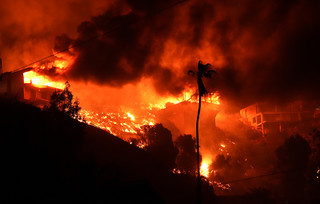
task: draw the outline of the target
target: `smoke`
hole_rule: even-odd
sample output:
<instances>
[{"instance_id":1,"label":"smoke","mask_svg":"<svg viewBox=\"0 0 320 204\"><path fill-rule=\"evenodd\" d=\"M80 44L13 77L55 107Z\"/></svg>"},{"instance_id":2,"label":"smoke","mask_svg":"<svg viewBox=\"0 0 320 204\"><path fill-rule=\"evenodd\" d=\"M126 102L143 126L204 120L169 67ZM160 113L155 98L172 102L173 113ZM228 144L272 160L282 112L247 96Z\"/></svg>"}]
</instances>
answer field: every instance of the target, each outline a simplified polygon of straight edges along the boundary
<instances>
[{"instance_id":1,"label":"smoke","mask_svg":"<svg viewBox=\"0 0 320 204\"><path fill-rule=\"evenodd\" d=\"M118 88L128 84L135 84L148 78L158 94L165 95L176 95L182 92L186 86L196 86L195 79L187 75L188 70L196 68L198 60L212 64L218 74L211 79L204 81L209 90L219 91L223 99L233 106L240 107L258 101L266 100L279 101L307 98L317 98L320 90L318 52L319 42L319 1L279 1L273 0L259 1L247 0L240 3L237 1L221 2L190 0L164 10L163 9L178 2L173 0L153 1L140 0L104 1L34 1L29 4L23 1L12 2L4 0L1 9L0 48L5 70L22 65L51 53L52 48L57 51L73 46L67 54L76 55L76 60L66 75L70 79L102 84ZM156 15L151 15L160 10Z\"/></svg>"},{"instance_id":2,"label":"smoke","mask_svg":"<svg viewBox=\"0 0 320 204\"><path fill-rule=\"evenodd\" d=\"M170 93L175 94L181 93L185 86L185 84L168 65L161 64L158 58L164 53L165 45L169 38L175 24L160 16L153 16L149 19L144 17L160 9L165 2L162 2L157 5L144 2L133 2L119 3L98 16L92 17L90 21L86 21L81 23L78 28L78 38L72 39L65 35L57 37L55 49L58 51L65 48L77 46L73 49L77 57L75 62L67 75L74 79L89 81L94 81L100 84L106 84L115 87L120 87L130 83L136 83L144 77L152 77L154 86L159 93L164 94ZM172 10L164 12L170 17L175 18L175 15ZM141 20L138 19L145 18Z\"/></svg>"},{"instance_id":3,"label":"smoke","mask_svg":"<svg viewBox=\"0 0 320 204\"><path fill-rule=\"evenodd\" d=\"M94 1L84 0L50 0L46 1L38 0L29 1L19 0L15 1L5 0L1 0L0 15L0 20L1 24L0 29L0 56L3 60L4 71L10 71L44 57L52 54L52 49L54 46L54 40L56 36L65 33L72 37L77 35L76 29L79 24L91 16L100 14L114 2L101 0Z\"/></svg>"},{"instance_id":4,"label":"smoke","mask_svg":"<svg viewBox=\"0 0 320 204\"><path fill-rule=\"evenodd\" d=\"M122 2L112 7L102 14L80 24L78 28L78 37L73 40L74 44L80 44L91 38L100 34L105 34L95 40L78 47L74 51L78 57L68 75L74 78L119 87L129 83L135 83L144 78L151 78L153 86L159 94L178 94L182 92L187 84L192 84L193 79L185 74L189 69L196 68L197 60L212 63L218 74L213 79L205 81L210 90L218 90L226 101L237 102L239 106L262 100L272 100L281 101L307 97L312 98L316 97L320 87L320 82L317 77L319 73L317 57L319 42L319 11L319 3L311 1L280 2L276 1L252 1L248 0L240 4L236 2L230 3L223 3L207 1L189 1L154 16L143 17L175 2L169 1L158 3L152 3L145 1L130 1ZM119 27L117 31L109 32ZM143 19L136 22L139 17Z\"/></svg>"},{"instance_id":5,"label":"smoke","mask_svg":"<svg viewBox=\"0 0 320 204\"><path fill-rule=\"evenodd\" d=\"M221 69L219 69L219 75L216 81L218 87L222 89L225 97L240 101L245 104L251 103L258 100L272 100L281 101L307 97L310 98L318 97L320 85L316 75L319 75L319 65L317 60L319 41L317 37L319 33L319 13L315 11L319 8L319 3L312 1L297 1L287 2L266 1L248 5L237 10L237 17L225 18L219 24L218 28L223 35L227 36L228 40L220 42L233 42L224 47L225 55L229 57L229 64Z\"/></svg>"}]
</instances>

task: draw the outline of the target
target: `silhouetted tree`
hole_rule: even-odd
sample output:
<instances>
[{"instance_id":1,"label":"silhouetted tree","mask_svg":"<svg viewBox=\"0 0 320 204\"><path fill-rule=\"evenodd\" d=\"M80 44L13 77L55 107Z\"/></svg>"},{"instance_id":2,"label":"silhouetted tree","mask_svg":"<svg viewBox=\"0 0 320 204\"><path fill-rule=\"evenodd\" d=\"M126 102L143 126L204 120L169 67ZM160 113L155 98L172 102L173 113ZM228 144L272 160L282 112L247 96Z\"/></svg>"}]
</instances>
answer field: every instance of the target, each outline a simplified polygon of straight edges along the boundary
<instances>
[{"instance_id":1,"label":"silhouetted tree","mask_svg":"<svg viewBox=\"0 0 320 204\"><path fill-rule=\"evenodd\" d=\"M80 120L84 120L84 118L80 114L81 107L79 105L79 100L77 99L74 100L74 97L70 90L70 84L71 83L67 82L65 84L65 88L62 90L57 90L52 93L50 100L50 104L46 109L48 110L59 111L75 119Z\"/></svg>"},{"instance_id":2,"label":"silhouetted tree","mask_svg":"<svg viewBox=\"0 0 320 204\"><path fill-rule=\"evenodd\" d=\"M283 145L276 149L276 155L279 161L278 167L284 171L288 171L282 176L282 182L285 195L287 200L296 202L300 200L300 203L303 198L305 182L305 173L311 152L310 146L306 140L299 135L296 135L286 139Z\"/></svg>"},{"instance_id":3,"label":"silhouetted tree","mask_svg":"<svg viewBox=\"0 0 320 204\"><path fill-rule=\"evenodd\" d=\"M162 126L162 124L157 124L153 126L151 126L147 125L142 127L143 128L145 140L147 144L146 150L148 151L164 165L168 170L172 170L174 168L176 159L178 153L178 149L174 146L172 139L172 135L170 131Z\"/></svg>"},{"instance_id":4,"label":"silhouetted tree","mask_svg":"<svg viewBox=\"0 0 320 204\"><path fill-rule=\"evenodd\" d=\"M223 182L225 178L224 177L226 173L228 174L228 172L225 171L228 170L229 170L231 166L230 162L231 158L230 156L225 157L223 154L220 154L216 155L215 159L211 165L210 164L210 169L214 169L215 171L214 173L213 171L209 173L209 180L214 181Z\"/></svg>"},{"instance_id":5,"label":"silhouetted tree","mask_svg":"<svg viewBox=\"0 0 320 204\"><path fill-rule=\"evenodd\" d=\"M212 164L212 169L216 169L216 170L228 167L230 167L229 160L230 162L230 156L226 157L222 154L220 154L216 156L215 160Z\"/></svg>"},{"instance_id":6,"label":"silhouetted tree","mask_svg":"<svg viewBox=\"0 0 320 204\"><path fill-rule=\"evenodd\" d=\"M273 203L276 202L272 199L271 194L271 192L267 189L260 187L256 188L250 189L248 193L246 193L246 197L248 198L250 203L263 204Z\"/></svg>"},{"instance_id":7,"label":"silhouetted tree","mask_svg":"<svg viewBox=\"0 0 320 204\"><path fill-rule=\"evenodd\" d=\"M176 147L178 147L179 151L176 161L177 169L179 169L183 171L184 172L191 174L195 174L197 162L196 149L196 143L195 139L192 138L192 135L183 135L179 136L175 142Z\"/></svg>"},{"instance_id":8,"label":"silhouetted tree","mask_svg":"<svg viewBox=\"0 0 320 204\"><path fill-rule=\"evenodd\" d=\"M206 95L207 91L203 83L202 78L204 77L208 78L211 77L211 73L217 73L213 70L210 70L211 65L209 64L204 65L200 60L198 63L197 79L199 95L199 103L197 117L196 125L196 129L197 149L197 169L198 185L200 189L201 176L200 178L200 161L199 142L199 120L201 108L201 98L205 93ZM189 70L188 74L195 74L195 72L191 70ZM198 192L198 196L200 196L200 192ZM198 202L201 202L199 199Z\"/></svg>"},{"instance_id":9,"label":"silhouetted tree","mask_svg":"<svg viewBox=\"0 0 320 204\"><path fill-rule=\"evenodd\" d=\"M306 140L299 135L295 135L297 136L292 136L289 138L285 140L284 144L277 148L276 153L277 156L281 164L284 168L297 169L305 169L308 162L311 151L309 144Z\"/></svg>"}]
</instances>

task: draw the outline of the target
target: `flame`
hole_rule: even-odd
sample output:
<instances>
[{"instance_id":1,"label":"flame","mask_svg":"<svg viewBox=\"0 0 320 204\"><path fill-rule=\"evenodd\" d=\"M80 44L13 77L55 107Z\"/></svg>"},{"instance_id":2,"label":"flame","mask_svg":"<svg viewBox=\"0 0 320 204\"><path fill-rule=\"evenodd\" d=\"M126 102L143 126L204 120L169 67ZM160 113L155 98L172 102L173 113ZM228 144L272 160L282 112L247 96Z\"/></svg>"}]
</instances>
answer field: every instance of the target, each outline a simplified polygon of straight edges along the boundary
<instances>
[{"instance_id":1,"label":"flame","mask_svg":"<svg viewBox=\"0 0 320 204\"><path fill-rule=\"evenodd\" d=\"M42 88L47 86L56 88L61 89L63 89L65 84L62 82L56 82L52 81L49 77L42 75L34 71L23 72L24 79L24 83L27 84L31 84L34 86Z\"/></svg>"},{"instance_id":2,"label":"flame","mask_svg":"<svg viewBox=\"0 0 320 204\"><path fill-rule=\"evenodd\" d=\"M59 69L56 69L59 74L61 74L66 71L69 66L70 66L71 62L64 60L55 60L53 64L54 68L55 67Z\"/></svg>"},{"instance_id":3,"label":"flame","mask_svg":"<svg viewBox=\"0 0 320 204\"><path fill-rule=\"evenodd\" d=\"M171 96L159 97L151 88L147 95L148 99L147 102L139 107L145 113L133 113L137 111L114 111L105 113L103 112L90 111L89 109L83 108L80 113L85 117L86 122L89 124L105 130L116 136L128 141L130 138L138 136L138 134L143 132L141 128L144 125L152 125L156 124L156 117L154 114L154 110L156 111L161 109L165 109L167 104L176 104L187 101L193 103L198 103L197 89L188 87L179 96ZM44 73L52 73L56 75L62 75L70 66L74 62L74 58L60 58L51 62L35 65L33 70L23 73L24 81L25 84L29 84L36 87L52 87L60 89L64 89L65 83L60 81L56 81L48 76L44 75ZM216 105L220 105L220 96L218 92L208 94L204 97L202 97L202 101L208 103ZM202 167L202 172L201 174L207 177L209 173L208 168L209 168L208 163L203 162ZM145 144L141 143L135 145L141 148L145 148ZM147 79L144 83L148 83ZM77 95L76 91L74 95Z\"/></svg>"},{"instance_id":4,"label":"flame","mask_svg":"<svg viewBox=\"0 0 320 204\"><path fill-rule=\"evenodd\" d=\"M173 96L165 97L161 99L157 100L157 102L152 104L149 104L149 109L164 109L166 108L166 104L170 103L172 104L176 104L187 101L193 103L197 103L199 102L198 98L195 93L196 93L196 89L188 88L186 88L179 96L175 97ZM216 92L212 93L208 93L204 98L203 96L201 102L205 102L216 105L220 105L220 97L219 92Z\"/></svg>"},{"instance_id":5,"label":"flame","mask_svg":"<svg viewBox=\"0 0 320 204\"><path fill-rule=\"evenodd\" d=\"M72 55L66 55L62 53L61 53L57 55L54 55L58 58L50 62L40 63L42 64L36 64L32 67L39 72L39 71L43 71L45 70L53 72L58 75L62 74L68 70L70 66L74 63L76 57Z\"/></svg>"},{"instance_id":6,"label":"flame","mask_svg":"<svg viewBox=\"0 0 320 204\"><path fill-rule=\"evenodd\" d=\"M201 162L200 173L201 175L207 178L209 177L210 171L209 167L210 161L209 159L203 159L202 164Z\"/></svg>"},{"instance_id":7,"label":"flame","mask_svg":"<svg viewBox=\"0 0 320 204\"><path fill-rule=\"evenodd\" d=\"M135 119L135 118L132 114L128 112L127 114L130 119L134 121Z\"/></svg>"},{"instance_id":8,"label":"flame","mask_svg":"<svg viewBox=\"0 0 320 204\"><path fill-rule=\"evenodd\" d=\"M40 73L41 71L46 70L54 70L55 74L60 75L64 73L74 61L74 58L70 57L66 58L60 58L48 63L42 64L41 65L37 64L34 65L34 70L25 72L23 73L24 79L24 83L27 84L32 84L33 86L42 88L45 87L51 87L61 89L65 88L64 87L65 83L60 81L56 81L47 76Z\"/></svg>"},{"instance_id":9,"label":"flame","mask_svg":"<svg viewBox=\"0 0 320 204\"><path fill-rule=\"evenodd\" d=\"M120 137L126 140L129 139L128 136L134 136L141 132L141 126L146 125L155 125L155 116L151 114L148 115L148 117L135 117L132 113L128 112L123 112L111 113L113 112L107 113L96 113L92 111L85 110L81 110L81 114L84 115L86 122L89 124L105 130L116 136Z\"/></svg>"}]
</instances>

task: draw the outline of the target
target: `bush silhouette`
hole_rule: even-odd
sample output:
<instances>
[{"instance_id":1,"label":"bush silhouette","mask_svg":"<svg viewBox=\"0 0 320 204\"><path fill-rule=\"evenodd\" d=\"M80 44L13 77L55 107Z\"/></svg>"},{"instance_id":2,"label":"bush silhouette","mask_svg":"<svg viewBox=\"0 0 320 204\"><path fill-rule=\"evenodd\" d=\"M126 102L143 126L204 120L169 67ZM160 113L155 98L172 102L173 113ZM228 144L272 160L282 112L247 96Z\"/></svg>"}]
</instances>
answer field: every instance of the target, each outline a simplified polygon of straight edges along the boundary
<instances>
[{"instance_id":1,"label":"bush silhouette","mask_svg":"<svg viewBox=\"0 0 320 204\"><path fill-rule=\"evenodd\" d=\"M44 108L47 110L52 111L59 111L75 119L84 121L84 116L83 118L80 114L81 107L78 105L80 104L78 99L74 99L74 97L70 90L70 84L71 83L67 82L65 84L65 88L62 90L57 90L52 93L50 100L50 105Z\"/></svg>"}]
</instances>

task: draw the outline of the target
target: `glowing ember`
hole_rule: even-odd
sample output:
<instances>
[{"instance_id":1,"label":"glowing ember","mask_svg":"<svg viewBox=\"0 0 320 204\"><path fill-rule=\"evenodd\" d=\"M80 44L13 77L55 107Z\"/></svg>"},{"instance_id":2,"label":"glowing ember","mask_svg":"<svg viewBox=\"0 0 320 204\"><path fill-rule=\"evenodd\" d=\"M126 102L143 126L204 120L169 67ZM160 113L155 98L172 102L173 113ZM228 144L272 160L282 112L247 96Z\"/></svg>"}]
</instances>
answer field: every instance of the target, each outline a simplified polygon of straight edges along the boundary
<instances>
[{"instance_id":1,"label":"glowing ember","mask_svg":"<svg viewBox=\"0 0 320 204\"><path fill-rule=\"evenodd\" d=\"M228 155L228 153L226 147L226 145L224 144L220 144L219 151L223 152L227 152Z\"/></svg>"},{"instance_id":2,"label":"glowing ember","mask_svg":"<svg viewBox=\"0 0 320 204\"><path fill-rule=\"evenodd\" d=\"M116 136L120 137L126 140L131 136L136 136L140 130L141 132L141 126L146 125L151 125L155 124L155 116L150 113L146 116L142 117L136 117L131 113L127 112L127 113L122 112L114 113L97 113L90 111L85 110L81 110L81 114L85 116L85 119L87 123L105 130ZM141 148L145 144L140 144Z\"/></svg>"},{"instance_id":3,"label":"glowing ember","mask_svg":"<svg viewBox=\"0 0 320 204\"><path fill-rule=\"evenodd\" d=\"M231 188L230 184L226 184L216 181L212 182L216 185L215 186L222 190L231 190Z\"/></svg>"},{"instance_id":4,"label":"glowing ember","mask_svg":"<svg viewBox=\"0 0 320 204\"><path fill-rule=\"evenodd\" d=\"M182 173L181 170L174 168L172 171L172 173L177 174L181 174Z\"/></svg>"}]
</instances>

